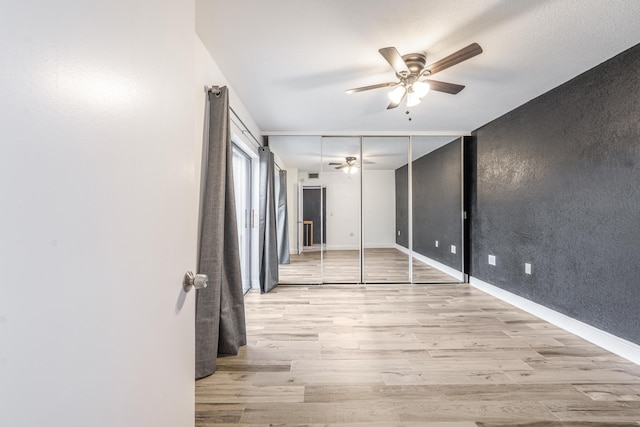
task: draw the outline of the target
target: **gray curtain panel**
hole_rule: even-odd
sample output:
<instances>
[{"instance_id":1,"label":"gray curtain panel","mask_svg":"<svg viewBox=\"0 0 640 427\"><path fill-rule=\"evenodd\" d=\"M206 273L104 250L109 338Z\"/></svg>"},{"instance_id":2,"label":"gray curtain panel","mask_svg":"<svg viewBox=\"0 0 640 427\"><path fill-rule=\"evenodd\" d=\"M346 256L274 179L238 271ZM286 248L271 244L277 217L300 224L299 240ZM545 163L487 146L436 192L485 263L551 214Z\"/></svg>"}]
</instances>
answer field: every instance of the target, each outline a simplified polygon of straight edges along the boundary
<instances>
[{"instance_id":1,"label":"gray curtain panel","mask_svg":"<svg viewBox=\"0 0 640 427\"><path fill-rule=\"evenodd\" d=\"M259 148L260 176L260 188L259 197L260 201L259 212L259 243L260 275L259 277L261 293L269 292L278 285L278 259L275 194L274 171L274 157L267 146Z\"/></svg>"},{"instance_id":2,"label":"gray curtain panel","mask_svg":"<svg viewBox=\"0 0 640 427\"><path fill-rule=\"evenodd\" d=\"M209 135L204 168L204 188L201 204L201 218L198 272L209 275L208 287L197 291L196 302L196 379L211 375L216 370L216 359L218 355L232 355L237 354L239 347L246 344L246 331L238 239L237 233L232 162L232 152L229 128L229 110L228 91L226 87L221 87L219 94L209 91Z\"/></svg>"},{"instance_id":3,"label":"gray curtain panel","mask_svg":"<svg viewBox=\"0 0 640 427\"><path fill-rule=\"evenodd\" d=\"M288 226L287 197L287 172L283 170L279 170L279 186L277 206L277 236L278 256L279 264L290 264L290 254Z\"/></svg>"}]
</instances>

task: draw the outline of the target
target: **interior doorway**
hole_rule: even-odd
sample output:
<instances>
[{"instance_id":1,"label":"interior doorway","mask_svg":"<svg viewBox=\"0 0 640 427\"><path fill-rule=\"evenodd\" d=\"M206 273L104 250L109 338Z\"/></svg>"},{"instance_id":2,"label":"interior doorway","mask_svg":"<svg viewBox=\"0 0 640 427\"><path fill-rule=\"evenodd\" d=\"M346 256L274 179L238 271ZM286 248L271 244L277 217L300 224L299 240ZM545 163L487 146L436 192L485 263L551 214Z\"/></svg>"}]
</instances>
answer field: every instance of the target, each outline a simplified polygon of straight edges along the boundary
<instances>
[{"instance_id":1,"label":"interior doorway","mask_svg":"<svg viewBox=\"0 0 640 427\"><path fill-rule=\"evenodd\" d=\"M326 243L326 235L327 231L326 218L327 191L326 187L312 186L314 187L303 186L302 207L303 229L302 239L303 245L302 251L320 251Z\"/></svg>"}]
</instances>

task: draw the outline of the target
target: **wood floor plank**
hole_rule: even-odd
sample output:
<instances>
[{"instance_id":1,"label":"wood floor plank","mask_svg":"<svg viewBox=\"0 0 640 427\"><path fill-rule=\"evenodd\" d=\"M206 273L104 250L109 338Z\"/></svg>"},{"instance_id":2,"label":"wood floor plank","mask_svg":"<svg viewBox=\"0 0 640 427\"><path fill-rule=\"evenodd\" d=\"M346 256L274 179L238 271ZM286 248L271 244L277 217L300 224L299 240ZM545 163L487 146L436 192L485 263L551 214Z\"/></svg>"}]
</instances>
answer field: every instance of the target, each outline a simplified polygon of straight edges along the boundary
<instances>
[{"instance_id":1,"label":"wood floor plank","mask_svg":"<svg viewBox=\"0 0 640 427\"><path fill-rule=\"evenodd\" d=\"M640 385L617 384L613 385L609 384L588 384L586 385L576 385L575 388L586 395L593 400L600 401L640 401Z\"/></svg>"},{"instance_id":2,"label":"wood floor plank","mask_svg":"<svg viewBox=\"0 0 640 427\"><path fill-rule=\"evenodd\" d=\"M414 401L400 404L396 408L399 418L403 420L424 421L456 421L463 417L474 420L491 421L507 421L512 422L537 420L558 421L557 417L546 407L542 403L534 401L510 401L507 406L503 402L495 401L463 401L455 402L451 401L427 402Z\"/></svg>"},{"instance_id":3,"label":"wood floor plank","mask_svg":"<svg viewBox=\"0 0 640 427\"><path fill-rule=\"evenodd\" d=\"M264 403L247 404L240 421L247 423L269 421L274 424L280 423L286 425L290 423L344 423L356 420L360 422L401 421L393 403L380 402L374 406L366 402L353 402L351 403L310 403L298 404L284 403L276 405Z\"/></svg>"}]
</instances>

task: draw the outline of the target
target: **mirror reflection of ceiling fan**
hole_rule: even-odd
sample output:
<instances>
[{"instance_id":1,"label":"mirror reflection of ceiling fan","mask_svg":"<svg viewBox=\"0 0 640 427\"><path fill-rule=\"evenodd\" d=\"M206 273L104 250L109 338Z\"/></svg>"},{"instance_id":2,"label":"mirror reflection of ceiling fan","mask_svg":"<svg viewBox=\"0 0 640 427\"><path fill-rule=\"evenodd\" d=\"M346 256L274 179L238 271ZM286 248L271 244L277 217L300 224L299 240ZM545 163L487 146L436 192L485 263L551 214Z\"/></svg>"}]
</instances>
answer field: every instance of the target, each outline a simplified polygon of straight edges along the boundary
<instances>
[{"instance_id":1,"label":"mirror reflection of ceiling fan","mask_svg":"<svg viewBox=\"0 0 640 427\"><path fill-rule=\"evenodd\" d=\"M379 52L395 71L398 81L383 83L350 89L345 92L349 94L385 87L396 87L388 95L391 101L387 109L397 108L406 98L406 106L411 107L419 104L421 99L431 90L452 94L458 94L465 86L456 84L426 79L431 76L450 67L482 53L482 49L477 43L473 43L468 46L426 67L426 55L422 53L413 53L401 55L395 47L379 48Z\"/></svg>"},{"instance_id":2,"label":"mirror reflection of ceiling fan","mask_svg":"<svg viewBox=\"0 0 640 427\"><path fill-rule=\"evenodd\" d=\"M355 156L351 156L346 157L344 162L330 162L329 165L331 166L335 166L335 169L342 169L346 174L352 173L356 173L361 166L359 162ZM363 164L374 164L375 162L365 160Z\"/></svg>"}]
</instances>

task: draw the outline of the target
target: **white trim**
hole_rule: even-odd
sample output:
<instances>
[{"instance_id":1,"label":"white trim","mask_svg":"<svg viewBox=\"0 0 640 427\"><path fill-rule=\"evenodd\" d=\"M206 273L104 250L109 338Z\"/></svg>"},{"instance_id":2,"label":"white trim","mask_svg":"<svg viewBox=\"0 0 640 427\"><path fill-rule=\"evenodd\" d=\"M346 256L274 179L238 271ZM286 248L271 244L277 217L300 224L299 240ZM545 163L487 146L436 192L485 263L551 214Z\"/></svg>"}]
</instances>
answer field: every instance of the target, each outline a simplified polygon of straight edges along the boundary
<instances>
[{"instance_id":1,"label":"white trim","mask_svg":"<svg viewBox=\"0 0 640 427\"><path fill-rule=\"evenodd\" d=\"M261 136L338 136L342 137L361 136L452 136L456 137L467 136L471 136L471 131L413 131L409 132L395 131L262 131Z\"/></svg>"},{"instance_id":2,"label":"white trim","mask_svg":"<svg viewBox=\"0 0 640 427\"><path fill-rule=\"evenodd\" d=\"M413 254L413 258L424 263L449 275L455 278L461 282L464 282L464 274L460 271L450 267L437 261L420 254L414 251ZM396 244L395 248L404 253L409 255L409 250L401 245Z\"/></svg>"},{"instance_id":3,"label":"white trim","mask_svg":"<svg viewBox=\"0 0 640 427\"><path fill-rule=\"evenodd\" d=\"M356 244L357 245L337 245L325 244L325 250L329 251L330 250L360 250L360 246Z\"/></svg>"},{"instance_id":4,"label":"white trim","mask_svg":"<svg viewBox=\"0 0 640 427\"><path fill-rule=\"evenodd\" d=\"M580 337L596 345L628 360L636 364L640 364L640 346L558 312L476 278L470 277L470 285L480 290L527 312Z\"/></svg>"}]
</instances>

